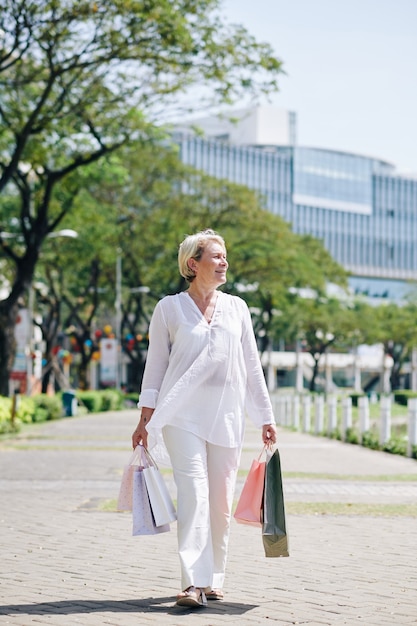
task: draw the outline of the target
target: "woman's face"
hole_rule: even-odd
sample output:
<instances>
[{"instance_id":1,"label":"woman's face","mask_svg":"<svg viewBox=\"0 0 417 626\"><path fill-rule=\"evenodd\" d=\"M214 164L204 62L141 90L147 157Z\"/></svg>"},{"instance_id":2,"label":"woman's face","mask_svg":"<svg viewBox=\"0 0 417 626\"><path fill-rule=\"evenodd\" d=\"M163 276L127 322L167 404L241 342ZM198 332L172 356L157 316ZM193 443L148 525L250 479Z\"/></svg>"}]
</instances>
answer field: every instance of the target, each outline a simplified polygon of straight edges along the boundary
<instances>
[{"instance_id":1,"label":"woman's face","mask_svg":"<svg viewBox=\"0 0 417 626\"><path fill-rule=\"evenodd\" d=\"M206 245L200 259L198 260L192 259L193 263L192 268L195 273L195 282L209 286L218 286L226 282L226 274L228 267L228 263L226 257L226 250L220 244L215 241L209 241Z\"/></svg>"}]
</instances>

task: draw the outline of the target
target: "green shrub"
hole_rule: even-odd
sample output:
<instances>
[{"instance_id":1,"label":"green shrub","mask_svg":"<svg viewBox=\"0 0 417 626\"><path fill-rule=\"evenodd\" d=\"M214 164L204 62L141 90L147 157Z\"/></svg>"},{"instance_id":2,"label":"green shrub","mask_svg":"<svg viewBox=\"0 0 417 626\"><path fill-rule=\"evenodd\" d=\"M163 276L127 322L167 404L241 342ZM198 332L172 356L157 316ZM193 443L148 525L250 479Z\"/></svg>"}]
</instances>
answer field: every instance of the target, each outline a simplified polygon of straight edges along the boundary
<instances>
[{"instance_id":1,"label":"green shrub","mask_svg":"<svg viewBox=\"0 0 417 626\"><path fill-rule=\"evenodd\" d=\"M18 432L22 423L28 424L63 418L64 411L62 401L62 392L52 396L41 394L31 397L19 395L17 408L14 423L11 422L12 398L0 397L0 435ZM78 410L79 414L96 413L103 411L115 411L123 408L126 396L120 391L115 389L107 389L98 391L77 391L76 396L80 403ZM137 406L138 394L130 394L131 400L131 406Z\"/></svg>"},{"instance_id":2,"label":"green shrub","mask_svg":"<svg viewBox=\"0 0 417 626\"><path fill-rule=\"evenodd\" d=\"M409 390L402 390L398 391L394 391L394 398L395 402L401 405L406 406L407 406L408 402L408 400L413 398L417 398L417 392Z\"/></svg>"},{"instance_id":3,"label":"green shrub","mask_svg":"<svg viewBox=\"0 0 417 626\"><path fill-rule=\"evenodd\" d=\"M127 405L136 407L139 397L139 393L137 392L134 393L130 392L124 395L124 400Z\"/></svg>"},{"instance_id":4,"label":"green shrub","mask_svg":"<svg viewBox=\"0 0 417 626\"><path fill-rule=\"evenodd\" d=\"M10 421L12 403L10 398L2 397L0 397L0 424L4 423L5 422Z\"/></svg>"},{"instance_id":5,"label":"green shrub","mask_svg":"<svg viewBox=\"0 0 417 626\"><path fill-rule=\"evenodd\" d=\"M407 455L407 445L406 441L398 439L391 439L385 443L382 447L383 451L394 454L405 456Z\"/></svg>"},{"instance_id":6,"label":"green shrub","mask_svg":"<svg viewBox=\"0 0 417 626\"><path fill-rule=\"evenodd\" d=\"M0 435L16 433L20 431L21 425L21 420L17 418L16 418L14 422L12 423L9 419L4 421L0 421Z\"/></svg>"},{"instance_id":7,"label":"green shrub","mask_svg":"<svg viewBox=\"0 0 417 626\"><path fill-rule=\"evenodd\" d=\"M123 405L123 394L115 389L109 389L102 392L102 411L107 411L120 410Z\"/></svg>"},{"instance_id":8,"label":"green shrub","mask_svg":"<svg viewBox=\"0 0 417 626\"><path fill-rule=\"evenodd\" d=\"M342 439L341 432L339 427L337 427L329 433L328 436L331 439L341 440Z\"/></svg>"},{"instance_id":9,"label":"green shrub","mask_svg":"<svg viewBox=\"0 0 417 626\"><path fill-rule=\"evenodd\" d=\"M380 445L379 440L376 434L375 434L370 431L367 431L362 434L362 446L372 449L376 450L380 450Z\"/></svg>"},{"instance_id":10,"label":"green shrub","mask_svg":"<svg viewBox=\"0 0 417 626\"><path fill-rule=\"evenodd\" d=\"M61 418L63 413L62 400L61 395L50 396L46 394L40 394L33 397L35 405L35 410L34 421L38 422L48 420L55 420Z\"/></svg>"},{"instance_id":11,"label":"green shrub","mask_svg":"<svg viewBox=\"0 0 417 626\"><path fill-rule=\"evenodd\" d=\"M16 415L23 423L31 423L34 421L35 409L35 404L33 398L21 395L18 398L18 403Z\"/></svg>"},{"instance_id":12,"label":"green shrub","mask_svg":"<svg viewBox=\"0 0 417 626\"><path fill-rule=\"evenodd\" d=\"M35 410L35 406L32 398L29 398L25 396L17 396L17 404L14 422L11 422L12 404L12 398L0 397L0 434L14 433L19 431L22 423L32 423Z\"/></svg>"},{"instance_id":13,"label":"green shrub","mask_svg":"<svg viewBox=\"0 0 417 626\"><path fill-rule=\"evenodd\" d=\"M41 407L37 407L37 408L33 417L33 422L40 423L38 422L43 422L48 420L48 412L46 408Z\"/></svg>"},{"instance_id":14,"label":"green shrub","mask_svg":"<svg viewBox=\"0 0 417 626\"><path fill-rule=\"evenodd\" d=\"M102 410L103 402L103 392L97 391L77 391L76 396L88 410L91 413L97 413Z\"/></svg>"},{"instance_id":15,"label":"green shrub","mask_svg":"<svg viewBox=\"0 0 417 626\"><path fill-rule=\"evenodd\" d=\"M359 436L356 430L352 427L346 429L345 437L345 441L352 444L358 444L359 442Z\"/></svg>"}]
</instances>

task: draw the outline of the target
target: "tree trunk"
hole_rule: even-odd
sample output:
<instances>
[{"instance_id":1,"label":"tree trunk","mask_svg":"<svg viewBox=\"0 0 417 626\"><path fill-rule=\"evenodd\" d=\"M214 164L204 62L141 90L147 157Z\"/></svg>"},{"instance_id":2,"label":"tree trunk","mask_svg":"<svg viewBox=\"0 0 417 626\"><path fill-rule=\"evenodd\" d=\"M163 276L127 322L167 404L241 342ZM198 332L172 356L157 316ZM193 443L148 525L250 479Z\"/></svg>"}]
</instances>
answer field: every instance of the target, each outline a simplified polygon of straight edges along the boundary
<instances>
[{"instance_id":1,"label":"tree trunk","mask_svg":"<svg viewBox=\"0 0 417 626\"><path fill-rule=\"evenodd\" d=\"M24 256L16 260L16 273L9 296L4 300L0 301L0 395L9 396L9 380L13 365L16 345L14 332L19 311L19 301L25 293L29 290L32 283L35 267L38 260L40 246L44 236L38 238L31 246L27 248Z\"/></svg>"},{"instance_id":2,"label":"tree trunk","mask_svg":"<svg viewBox=\"0 0 417 626\"><path fill-rule=\"evenodd\" d=\"M141 357L140 359L136 358L131 360L129 371L129 376L127 382L127 386L130 391L139 392L142 382L144 371L144 361Z\"/></svg>"},{"instance_id":3,"label":"tree trunk","mask_svg":"<svg viewBox=\"0 0 417 626\"><path fill-rule=\"evenodd\" d=\"M17 303L12 305L7 300L0 303L0 396L9 396L9 380L14 361L16 344L14 332L19 310Z\"/></svg>"},{"instance_id":4,"label":"tree trunk","mask_svg":"<svg viewBox=\"0 0 417 626\"><path fill-rule=\"evenodd\" d=\"M89 372L88 370L90 362L90 356L86 354L85 350L83 345L80 352L81 356L80 362L78 366L78 385L79 389L84 390L89 389Z\"/></svg>"},{"instance_id":5,"label":"tree trunk","mask_svg":"<svg viewBox=\"0 0 417 626\"><path fill-rule=\"evenodd\" d=\"M316 379L318 374L319 366L319 359L314 359L314 364L312 376L309 387L310 392L314 392L315 391L316 383Z\"/></svg>"},{"instance_id":6,"label":"tree trunk","mask_svg":"<svg viewBox=\"0 0 417 626\"><path fill-rule=\"evenodd\" d=\"M400 376L402 363L400 362L395 362L395 360L391 371L390 381L391 387L392 390L396 390L400 388Z\"/></svg>"},{"instance_id":7,"label":"tree trunk","mask_svg":"<svg viewBox=\"0 0 417 626\"><path fill-rule=\"evenodd\" d=\"M51 371L49 368L44 375L43 373L42 380L42 386L41 390L42 394L47 394L51 377Z\"/></svg>"}]
</instances>

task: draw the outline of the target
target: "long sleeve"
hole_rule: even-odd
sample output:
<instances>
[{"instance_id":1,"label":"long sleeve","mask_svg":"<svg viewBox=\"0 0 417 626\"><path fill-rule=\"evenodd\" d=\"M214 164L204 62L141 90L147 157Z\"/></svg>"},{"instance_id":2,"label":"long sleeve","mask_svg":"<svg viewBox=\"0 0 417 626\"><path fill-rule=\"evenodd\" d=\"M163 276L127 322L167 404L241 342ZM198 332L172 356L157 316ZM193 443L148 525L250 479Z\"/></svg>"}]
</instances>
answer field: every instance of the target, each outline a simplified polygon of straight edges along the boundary
<instances>
[{"instance_id":1,"label":"long sleeve","mask_svg":"<svg viewBox=\"0 0 417 626\"><path fill-rule=\"evenodd\" d=\"M144 407L155 408L157 403L159 393L168 365L171 346L167 324L162 309L160 301L156 306L151 319L149 331L149 344L143 380L139 400L138 407Z\"/></svg>"},{"instance_id":2,"label":"long sleeve","mask_svg":"<svg viewBox=\"0 0 417 626\"><path fill-rule=\"evenodd\" d=\"M242 333L242 346L247 375L247 390L245 406L249 416L256 426L262 426L265 424L275 423L275 420L265 379L260 359L252 324L250 313L246 303L244 303L244 315Z\"/></svg>"}]
</instances>

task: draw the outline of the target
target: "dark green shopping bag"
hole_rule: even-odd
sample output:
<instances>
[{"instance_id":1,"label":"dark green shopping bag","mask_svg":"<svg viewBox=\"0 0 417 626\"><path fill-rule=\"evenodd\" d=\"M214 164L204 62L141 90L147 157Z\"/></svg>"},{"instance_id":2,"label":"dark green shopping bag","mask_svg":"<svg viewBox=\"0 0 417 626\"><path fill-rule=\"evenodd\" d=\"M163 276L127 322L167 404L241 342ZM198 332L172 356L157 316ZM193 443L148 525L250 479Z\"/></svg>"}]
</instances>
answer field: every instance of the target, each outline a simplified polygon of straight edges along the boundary
<instances>
[{"instance_id":1,"label":"dark green shopping bag","mask_svg":"<svg viewBox=\"0 0 417 626\"><path fill-rule=\"evenodd\" d=\"M266 557L289 557L288 540L286 528L284 498L283 494L280 458L278 449L276 449L266 464L264 493L263 506L263 514L262 537Z\"/></svg>"}]
</instances>

